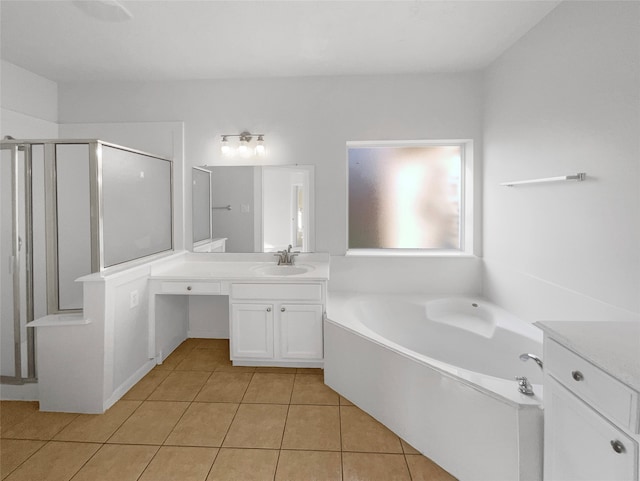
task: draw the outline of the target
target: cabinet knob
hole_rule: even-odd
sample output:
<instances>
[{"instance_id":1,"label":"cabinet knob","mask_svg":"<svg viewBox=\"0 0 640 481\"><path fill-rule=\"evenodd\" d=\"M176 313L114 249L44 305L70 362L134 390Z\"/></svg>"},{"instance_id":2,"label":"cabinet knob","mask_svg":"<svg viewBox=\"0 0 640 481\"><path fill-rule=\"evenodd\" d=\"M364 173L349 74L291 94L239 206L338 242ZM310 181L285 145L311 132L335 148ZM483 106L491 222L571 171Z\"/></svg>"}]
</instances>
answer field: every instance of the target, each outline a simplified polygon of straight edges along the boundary
<instances>
[{"instance_id":1,"label":"cabinet knob","mask_svg":"<svg viewBox=\"0 0 640 481\"><path fill-rule=\"evenodd\" d=\"M621 442L617 440L612 440L610 443L613 449L616 453L621 454L625 452L626 450L622 442Z\"/></svg>"},{"instance_id":2,"label":"cabinet knob","mask_svg":"<svg viewBox=\"0 0 640 481\"><path fill-rule=\"evenodd\" d=\"M579 382L584 380L584 378L583 374L579 371L572 371L571 375L574 380Z\"/></svg>"},{"instance_id":3,"label":"cabinet knob","mask_svg":"<svg viewBox=\"0 0 640 481\"><path fill-rule=\"evenodd\" d=\"M281 307L280 311L281 309L281 312L285 312L286 311L285 307Z\"/></svg>"},{"instance_id":4,"label":"cabinet knob","mask_svg":"<svg viewBox=\"0 0 640 481\"><path fill-rule=\"evenodd\" d=\"M190 291L192 290L192 286L187 286L187 290Z\"/></svg>"},{"instance_id":5,"label":"cabinet knob","mask_svg":"<svg viewBox=\"0 0 640 481\"><path fill-rule=\"evenodd\" d=\"M269 312L271 312L272 308L271 310L271 307L267 307L266 311Z\"/></svg>"}]
</instances>

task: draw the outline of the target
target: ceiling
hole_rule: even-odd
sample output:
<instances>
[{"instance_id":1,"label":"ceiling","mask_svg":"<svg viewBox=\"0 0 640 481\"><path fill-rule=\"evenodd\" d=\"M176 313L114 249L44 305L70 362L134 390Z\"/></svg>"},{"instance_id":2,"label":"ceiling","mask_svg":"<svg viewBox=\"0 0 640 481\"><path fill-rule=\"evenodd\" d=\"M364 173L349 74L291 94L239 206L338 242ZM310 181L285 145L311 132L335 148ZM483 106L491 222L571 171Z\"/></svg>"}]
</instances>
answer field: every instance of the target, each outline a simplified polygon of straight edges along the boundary
<instances>
[{"instance_id":1,"label":"ceiling","mask_svg":"<svg viewBox=\"0 0 640 481\"><path fill-rule=\"evenodd\" d=\"M167 80L407 73L464 71L485 68L561 2L557 1L485 1L432 0L340 1L319 0L315 1L224 1L156 0L120 2L133 16L125 21L103 21L90 16L70 0L45 1L1 0L1 58L56 82L78 81Z\"/></svg>"}]
</instances>

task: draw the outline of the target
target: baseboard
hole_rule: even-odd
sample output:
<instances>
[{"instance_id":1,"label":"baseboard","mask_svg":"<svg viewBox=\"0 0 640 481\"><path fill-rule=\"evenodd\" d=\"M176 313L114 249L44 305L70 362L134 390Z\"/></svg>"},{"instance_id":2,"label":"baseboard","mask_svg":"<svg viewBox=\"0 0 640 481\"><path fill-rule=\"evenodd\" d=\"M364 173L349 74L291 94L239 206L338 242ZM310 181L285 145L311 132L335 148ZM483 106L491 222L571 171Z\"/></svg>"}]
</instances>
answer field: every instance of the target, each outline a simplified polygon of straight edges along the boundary
<instances>
[{"instance_id":1,"label":"baseboard","mask_svg":"<svg viewBox=\"0 0 640 481\"><path fill-rule=\"evenodd\" d=\"M189 330L187 333L188 338L195 338L218 339L228 339L229 337L227 332L223 332L220 330Z\"/></svg>"},{"instance_id":2,"label":"baseboard","mask_svg":"<svg viewBox=\"0 0 640 481\"><path fill-rule=\"evenodd\" d=\"M279 367L302 368L324 368L324 360L316 361L267 361L245 360L233 360L233 366L266 367Z\"/></svg>"},{"instance_id":3,"label":"baseboard","mask_svg":"<svg viewBox=\"0 0 640 481\"><path fill-rule=\"evenodd\" d=\"M39 391L37 382L19 385L5 384L0 384L0 400L31 401L39 401Z\"/></svg>"},{"instance_id":4,"label":"baseboard","mask_svg":"<svg viewBox=\"0 0 640 481\"><path fill-rule=\"evenodd\" d=\"M163 361L166 360L169 355L181 344L187 339L180 336L173 338L167 345L163 350L161 350L157 353L156 360L155 364L162 364Z\"/></svg>"},{"instance_id":5,"label":"baseboard","mask_svg":"<svg viewBox=\"0 0 640 481\"><path fill-rule=\"evenodd\" d=\"M156 366L155 360L149 360L124 382L114 390L111 396L105 401L104 406L105 411L111 407L114 404L147 374Z\"/></svg>"}]
</instances>

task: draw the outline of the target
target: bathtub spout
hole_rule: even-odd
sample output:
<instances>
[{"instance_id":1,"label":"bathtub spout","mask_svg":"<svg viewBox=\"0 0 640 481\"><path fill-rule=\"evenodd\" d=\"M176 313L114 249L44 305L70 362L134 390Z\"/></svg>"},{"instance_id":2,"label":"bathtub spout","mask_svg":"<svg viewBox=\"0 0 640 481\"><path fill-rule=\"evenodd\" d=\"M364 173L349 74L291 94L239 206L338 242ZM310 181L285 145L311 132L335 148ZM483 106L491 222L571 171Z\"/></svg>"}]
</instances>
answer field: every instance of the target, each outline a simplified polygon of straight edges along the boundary
<instances>
[{"instance_id":1,"label":"bathtub spout","mask_svg":"<svg viewBox=\"0 0 640 481\"><path fill-rule=\"evenodd\" d=\"M541 370L543 370L543 361L537 356L533 354L528 353L524 353L519 356L520 360L525 361L529 360L530 359L534 360Z\"/></svg>"},{"instance_id":2,"label":"bathtub spout","mask_svg":"<svg viewBox=\"0 0 640 481\"><path fill-rule=\"evenodd\" d=\"M534 395L534 392L532 387L527 378L523 376L518 376L515 378L518 382L518 386L519 392L525 395L530 396Z\"/></svg>"}]
</instances>

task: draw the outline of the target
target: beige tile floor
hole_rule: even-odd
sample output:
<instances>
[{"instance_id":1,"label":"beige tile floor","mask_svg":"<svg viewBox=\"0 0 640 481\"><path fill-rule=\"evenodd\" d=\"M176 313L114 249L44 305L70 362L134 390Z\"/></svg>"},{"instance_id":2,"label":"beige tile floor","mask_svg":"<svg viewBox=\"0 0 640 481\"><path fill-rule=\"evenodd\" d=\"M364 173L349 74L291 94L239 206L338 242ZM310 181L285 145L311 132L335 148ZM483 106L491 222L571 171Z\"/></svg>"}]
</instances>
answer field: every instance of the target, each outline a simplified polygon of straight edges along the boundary
<instances>
[{"instance_id":1,"label":"beige tile floor","mask_svg":"<svg viewBox=\"0 0 640 481\"><path fill-rule=\"evenodd\" d=\"M324 385L322 371L315 369L255 368L233 367L230 362L228 340L188 339L162 365L155 368L102 416L39 412L37 403L2 401L0 412L0 478L9 481L196 481L312 481L449 481L455 479L357 407Z\"/></svg>"}]
</instances>

